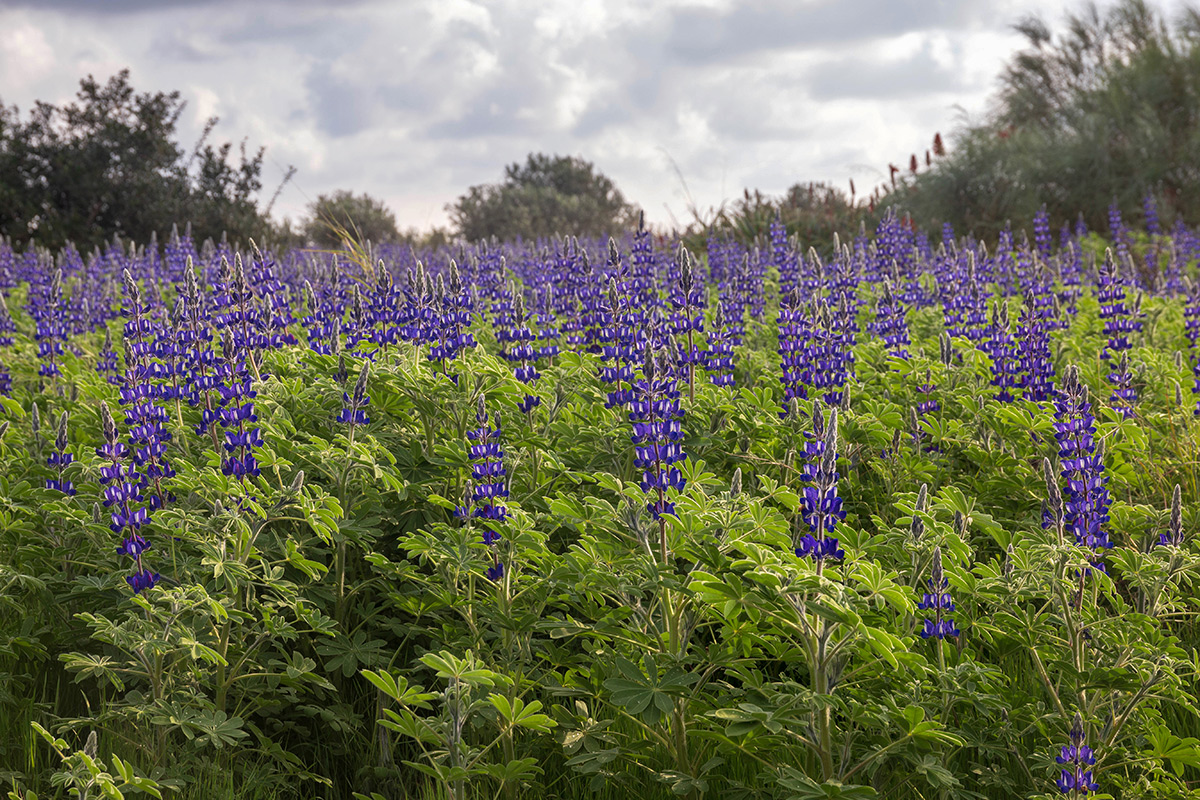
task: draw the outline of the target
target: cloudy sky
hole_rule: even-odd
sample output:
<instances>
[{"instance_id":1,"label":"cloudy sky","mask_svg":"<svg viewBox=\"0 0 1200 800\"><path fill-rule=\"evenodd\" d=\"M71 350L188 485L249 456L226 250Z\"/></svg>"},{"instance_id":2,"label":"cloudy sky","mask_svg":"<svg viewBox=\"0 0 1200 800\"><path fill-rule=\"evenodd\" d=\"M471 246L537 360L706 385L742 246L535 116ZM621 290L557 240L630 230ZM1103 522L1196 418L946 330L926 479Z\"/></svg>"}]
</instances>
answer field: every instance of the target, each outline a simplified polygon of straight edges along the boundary
<instances>
[{"instance_id":1,"label":"cloudy sky","mask_svg":"<svg viewBox=\"0 0 1200 800\"><path fill-rule=\"evenodd\" d=\"M279 214L298 218L316 195L344 187L380 197L394 209L402 227L427 228L447 222L445 207L471 185L500 181L503 167L533 151L581 156L593 162L659 226L690 220L690 202L704 212L750 187L777 194L798 181L856 182L859 192L885 180L888 162L904 164L912 152L923 154L935 132L952 133L962 114L981 111L1004 61L1021 43L1009 26L1035 9L1053 24L1079 3L1066 0L384 0L255 0L0 0L0 101L27 109L33 100L66 101L89 72L102 79L127 66L137 90L179 90L188 103L180 129L180 141L190 145L207 116L221 117L216 136L267 146L264 193L269 195L290 163L300 170L275 207Z\"/></svg>"}]
</instances>

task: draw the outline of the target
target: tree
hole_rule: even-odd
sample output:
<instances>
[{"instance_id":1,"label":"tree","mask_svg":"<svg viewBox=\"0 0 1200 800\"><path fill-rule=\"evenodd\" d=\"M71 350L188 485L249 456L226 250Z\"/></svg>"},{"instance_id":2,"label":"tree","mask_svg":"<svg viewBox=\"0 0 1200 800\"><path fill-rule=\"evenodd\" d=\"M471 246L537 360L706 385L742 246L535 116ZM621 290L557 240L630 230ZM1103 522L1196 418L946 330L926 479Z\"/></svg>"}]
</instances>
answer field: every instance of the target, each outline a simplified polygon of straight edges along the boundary
<instances>
[{"instance_id":1,"label":"tree","mask_svg":"<svg viewBox=\"0 0 1200 800\"><path fill-rule=\"evenodd\" d=\"M981 123L964 126L951 153L891 196L889 203L911 210L925 225L951 221L960 232L994 233L1008 222L1027 220L1045 203L1055 224L1074 220L1080 213L1092 229L1106 230L1107 208L1114 198L1129 220L1138 217L1146 193L1158 195L1165 216L1177 215L1193 225L1200 219L1200 102L1200 15L1190 9L1173 27L1142 0L1125 0L1102 13L1092 6L1067 17L1063 31L1056 34L1038 17L1023 20L1016 27L1028 44L1005 65L995 103Z\"/></svg>"},{"instance_id":2,"label":"tree","mask_svg":"<svg viewBox=\"0 0 1200 800\"><path fill-rule=\"evenodd\" d=\"M44 246L59 247L72 240L81 250L105 243L114 235L145 242L152 233L166 234L174 223L190 222L197 238L267 238L272 228L265 210L258 209L263 149L248 154L244 141L239 149L239 160L231 163L232 143L214 146L207 141L218 120L210 118L197 145L188 154L174 141L177 123L185 106L179 92L137 93L130 84L128 70L123 70L103 84L90 75L82 81L75 101L61 107L38 101L25 121L16 108L0 105L0 231L19 244L35 239Z\"/></svg>"},{"instance_id":3,"label":"tree","mask_svg":"<svg viewBox=\"0 0 1200 800\"><path fill-rule=\"evenodd\" d=\"M330 195L319 195L316 201L309 204L309 215L304 224L304 234L310 243L326 249L336 248L341 245L344 233L357 242L369 241L376 244L391 243L401 239L394 213L381 201L366 194L356 195L347 190L339 190Z\"/></svg>"},{"instance_id":4,"label":"tree","mask_svg":"<svg viewBox=\"0 0 1200 800\"><path fill-rule=\"evenodd\" d=\"M501 239L526 238L546 238L559 235L599 236L632 228L636 225L637 209L626 201L611 179L596 171L593 164L577 157L530 154L524 165L515 163L506 167L504 183L473 186L453 204L446 205L459 235L471 241L494 237Z\"/></svg>"}]
</instances>

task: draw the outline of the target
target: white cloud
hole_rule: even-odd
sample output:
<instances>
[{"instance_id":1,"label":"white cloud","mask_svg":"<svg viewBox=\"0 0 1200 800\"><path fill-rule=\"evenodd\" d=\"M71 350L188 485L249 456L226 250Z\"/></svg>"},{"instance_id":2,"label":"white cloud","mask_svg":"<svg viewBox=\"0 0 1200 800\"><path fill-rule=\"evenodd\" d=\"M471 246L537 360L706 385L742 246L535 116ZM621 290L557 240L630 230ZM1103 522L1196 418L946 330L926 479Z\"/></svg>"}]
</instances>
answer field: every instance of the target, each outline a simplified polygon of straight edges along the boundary
<instances>
[{"instance_id":1,"label":"white cloud","mask_svg":"<svg viewBox=\"0 0 1200 800\"><path fill-rule=\"evenodd\" d=\"M5 78L5 89L9 92L21 92L43 78L52 70L55 61L54 52L40 29L32 24L25 22L0 27L0 72Z\"/></svg>"}]
</instances>

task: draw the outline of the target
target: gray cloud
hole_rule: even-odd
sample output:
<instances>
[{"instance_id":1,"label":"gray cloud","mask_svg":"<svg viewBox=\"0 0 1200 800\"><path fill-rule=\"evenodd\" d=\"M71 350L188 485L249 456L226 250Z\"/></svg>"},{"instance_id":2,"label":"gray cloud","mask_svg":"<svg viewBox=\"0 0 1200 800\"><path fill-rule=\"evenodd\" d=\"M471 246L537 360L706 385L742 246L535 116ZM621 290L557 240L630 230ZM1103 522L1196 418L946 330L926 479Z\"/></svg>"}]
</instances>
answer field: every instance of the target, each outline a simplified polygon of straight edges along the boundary
<instances>
[{"instance_id":1,"label":"gray cloud","mask_svg":"<svg viewBox=\"0 0 1200 800\"><path fill-rule=\"evenodd\" d=\"M310 101L309 108L313 122L320 130L335 138L339 138L359 133L371 124L375 104L368 89L357 82L340 78L330 72L328 64L318 64L311 69L304 81Z\"/></svg>"},{"instance_id":2,"label":"gray cloud","mask_svg":"<svg viewBox=\"0 0 1200 800\"><path fill-rule=\"evenodd\" d=\"M1055 20L1075 0L1011 0L1002 7L979 0L725 0L723 5L627 0L560 4L507 0L416 0L330 4L321 0L266 0L250 4L226 0L0 0L0 65L6 102L28 108L34 99L69 99L84 74L107 75L129 65L138 91L179 90L190 107L180 126L180 141L190 143L208 114L222 116L218 137L267 146L267 187L289 162L301 169L276 208L298 215L313 196L340 188L366 191L391 203L406 226L445 222L443 207L473 185L501 180L504 167L534 151L578 155L592 161L656 222L686 216L679 168L697 205L706 209L750 186L777 193L800 181L823 180L842 186L853 176L862 195L894 163L924 149L933 130L950 131L956 118L953 103L980 109L1004 55L1020 43L1004 27L1034 9Z\"/></svg>"},{"instance_id":3,"label":"gray cloud","mask_svg":"<svg viewBox=\"0 0 1200 800\"><path fill-rule=\"evenodd\" d=\"M840 57L823 62L811 70L804 78L812 99L819 101L833 101L841 99L870 99L905 98L942 93L970 91L961 72L938 62L933 56L929 47L925 46L918 52L906 58L881 64L862 63L858 58Z\"/></svg>"},{"instance_id":4,"label":"gray cloud","mask_svg":"<svg viewBox=\"0 0 1200 800\"><path fill-rule=\"evenodd\" d=\"M829 0L799 3L792 0L759 1L737 4L725 9L683 7L673 15L666 44L670 51L689 64L705 64L731 60L755 54L811 47L824 48L883 37L893 37L919 30L959 30L976 25L989 16L986 5L952 0L862 0L852 3Z\"/></svg>"}]
</instances>

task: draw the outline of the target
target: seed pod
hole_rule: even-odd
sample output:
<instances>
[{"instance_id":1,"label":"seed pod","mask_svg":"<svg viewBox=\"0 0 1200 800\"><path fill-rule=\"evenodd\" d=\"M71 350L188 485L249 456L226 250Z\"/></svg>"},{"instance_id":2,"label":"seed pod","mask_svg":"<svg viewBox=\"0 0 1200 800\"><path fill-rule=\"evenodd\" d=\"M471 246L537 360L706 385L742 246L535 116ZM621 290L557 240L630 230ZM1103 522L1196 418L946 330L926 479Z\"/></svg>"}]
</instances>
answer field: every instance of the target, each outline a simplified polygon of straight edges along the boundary
<instances>
[{"instance_id":1,"label":"seed pod","mask_svg":"<svg viewBox=\"0 0 1200 800\"><path fill-rule=\"evenodd\" d=\"M1180 547L1183 543L1181 490L1180 484L1176 484L1173 491L1168 531L1169 542Z\"/></svg>"},{"instance_id":2,"label":"seed pod","mask_svg":"<svg viewBox=\"0 0 1200 800\"><path fill-rule=\"evenodd\" d=\"M1063 499L1058 483L1058 476L1049 458L1044 458L1042 464L1047 496L1048 507L1053 516L1056 525L1061 521L1063 512Z\"/></svg>"},{"instance_id":3,"label":"seed pod","mask_svg":"<svg viewBox=\"0 0 1200 800\"><path fill-rule=\"evenodd\" d=\"M926 511L928 496L928 484L922 484L919 490L910 526L910 536L915 540L920 538L924 531L924 523L918 515Z\"/></svg>"},{"instance_id":4,"label":"seed pod","mask_svg":"<svg viewBox=\"0 0 1200 800\"><path fill-rule=\"evenodd\" d=\"M732 499L737 497L741 494L743 477L741 468L739 466L735 471L731 479L730 488L730 498Z\"/></svg>"}]
</instances>

